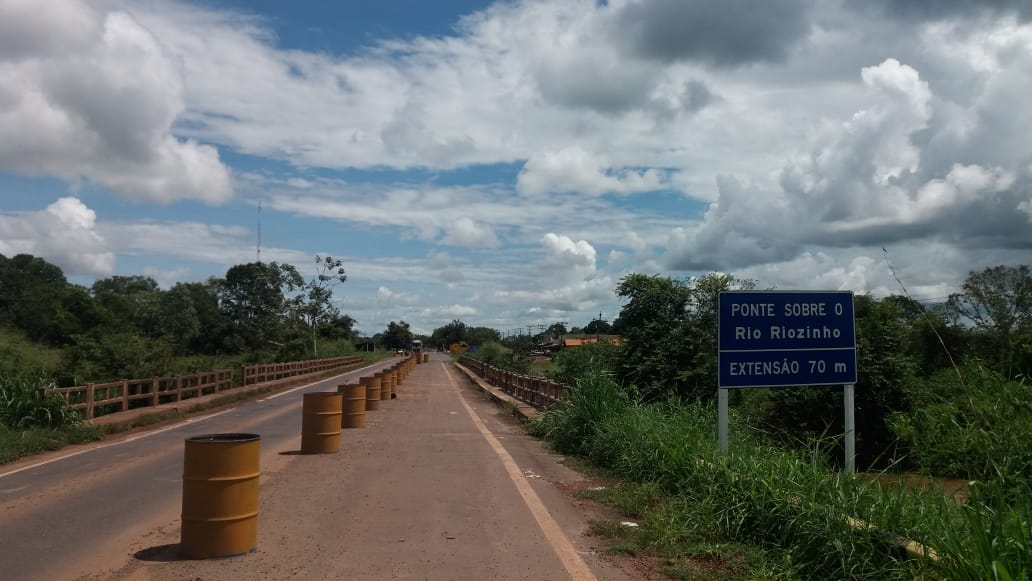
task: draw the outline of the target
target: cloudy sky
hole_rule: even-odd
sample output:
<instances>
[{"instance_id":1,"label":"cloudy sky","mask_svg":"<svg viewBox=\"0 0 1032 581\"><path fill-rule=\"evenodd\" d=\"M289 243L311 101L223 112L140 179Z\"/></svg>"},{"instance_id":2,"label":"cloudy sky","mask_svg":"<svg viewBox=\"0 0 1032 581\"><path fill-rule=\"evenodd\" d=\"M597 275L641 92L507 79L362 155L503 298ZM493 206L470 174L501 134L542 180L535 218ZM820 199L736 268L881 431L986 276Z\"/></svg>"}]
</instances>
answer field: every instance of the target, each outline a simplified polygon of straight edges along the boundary
<instances>
[{"instance_id":1,"label":"cloudy sky","mask_svg":"<svg viewBox=\"0 0 1032 581\"><path fill-rule=\"evenodd\" d=\"M291 263L309 274L316 254L342 257L351 280L337 290L340 306L370 334L399 319L426 333L456 318L502 330L559 321L581 326L600 313L610 321L620 310L612 289L629 271L689 276L716 270L757 279L761 287L899 292L882 249L915 298L943 298L971 271L991 265L1032 263L1032 3L1019 0L734 0L358 1L279 0L0 0L0 253L43 255L81 285L115 274L147 274L164 286L223 274L231 265L255 260L261 203L261 259Z\"/></svg>"}]
</instances>

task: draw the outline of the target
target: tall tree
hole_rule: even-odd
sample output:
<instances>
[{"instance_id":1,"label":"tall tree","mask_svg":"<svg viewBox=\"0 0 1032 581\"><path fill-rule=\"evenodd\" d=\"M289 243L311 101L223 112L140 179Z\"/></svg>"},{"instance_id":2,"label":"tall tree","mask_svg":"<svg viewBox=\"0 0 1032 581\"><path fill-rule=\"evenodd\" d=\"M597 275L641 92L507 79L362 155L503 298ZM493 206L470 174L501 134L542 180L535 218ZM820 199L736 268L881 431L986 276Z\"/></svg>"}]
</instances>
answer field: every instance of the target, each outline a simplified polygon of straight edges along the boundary
<instances>
[{"instance_id":1,"label":"tall tree","mask_svg":"<svg viewBox=\"0 0 1032 581\"><path fill-rule=\"evenodd\" d=\"M716 388L716 318L718 293L727 290L748 290L755 287L754 281L716 273L686 280L677 280L656 275L651 276L634 273L625 277L617 288L617 295L628 300L620 313L616 330L624 339L623 374L647 394L656 398L669 391L694 399L712 397Z\"/></svg>"},{"instance_id":2,"label":"tall tree","mask_svg":"<svg viewBox=\"0 0 1032 581\"><path fill-rule=\"evenodd\" d=\"M556 339L560 339L567 333L567 329L564 323L558 322L551 325L546 329L546 333L548 338Z\"/></svg>"},{"instance_id":3,"label":"tall tree","mask_svg":"<svg viewBox=\"0 0 1032 581\"><path fill-rule=\"evenodd\" d=\"M290 309L289 295L304 285L304 280L293 266L268 263L255 262L231 267L219 284L219 302L221 311L232 321L238 342L251 351L266 347L270 343L279 344L287 334L287 321Z\"/></svg>"},{"instance_id":4,"label":"tall tree","mask_svg":"<svg viewBox=\"0 0 1032 581\"><path fill-rule=\"evenodd\" d=\"M10 258L0 255L0 323L22 330L30 339L54 345L65 345L71 342L73 335L98 324L98 316L92 298L80 287L69 284L60 268L40 258L25 254L20 254Z\"/></svg>"},{"instance_id":5,"label":"tall tree","mask_svg":"<svg viewBox=\"0 0 1032 581\"><path fill-rule=\"evenodd\" d=\"M979 331L985 334L994 348L999 371L1009 377L1013 376L1014 368L1015 340L1018 335L1032 331L1032 276L1028 265L1012 266L1001 265L987 268L979 272L971 272L962 285L962 292L950 295L949 306L963 317L971 321Z\"/></svg>"},{"instance_id":6,"label":"tall tree","mask_svg":"<svg viewBox=\"0 0 1032 581\"><path fill-rule=\"evenodd\" d=\"M161 325L164 339L171 344L175 352L183 354L192 353L210 355L239 352L242 346L234 343L235 339L232 321L219 308L219 293L220 285L218 279L210 279L205 282L178 283L162 295L161 306Z\"/></svg>"},{"instance_id":7,"label":"tall tree","mask_svg":"<svg viewBox=\"0 0 1032 581\"><path fill-rule=\"evenodd\" d=\"M612 332L613 328L612 324L603 319L592 319L583 329L583 334L608 334Z\"/></svg>"},{"instance_id":8,"label":"tall tree","mask_svg":"<svg viewBox=\"0 0 1032 581\"><path fill-rule=\"evenodd\" d=\"M453 344L457 344L463 341L469 343L467 334L468 330L466 324L460 320L456 319L441 327L435 328L431 335L430 342L433 346L441 348L447 348Z\"/></svg>"},{"instance_id":9,"label":"tall tree","mask_svg":"<svg viewBox=\"0 0 1032 581\"><path fill-rule=\"evenodd\" d=\"M314 355L318 354L318 332L319 327L330 322L339 316L339 311L332 302L333 286L346 282L347 276L341 259L334 259L329 256L321 257L317 254L315 258L316 270L316 276L303 285L302 292L293 299L293 306L299 317L309 329L312 342L312 351Z\"/></svg>"},{"instance_id":10,"label":"tall tree","mask_svg":"<svg viewBox=\"0 0 1032 581\"><path fill-rule=\"evenodd\" d=\"M115 276L95 281L90 290L96 303L105 315L110 325L119 327L125 331L127 326L134 332L144 337L155 338L161 334L160 319L162 293L156 281L149 277L137 276Z\"/></svg>"},{"instance_id":11,"label":"tall tree","mask_svg":"<svg viewBox=\"0 0 1032 581\"><path fill-rule=\"evenodd\" d=\"M382 341L385 347L390 350L399 349L409 349L411 346L413 335L409 324L404 321L398 323L391 321L384 332Z\"/></svg>"}]
</instances>

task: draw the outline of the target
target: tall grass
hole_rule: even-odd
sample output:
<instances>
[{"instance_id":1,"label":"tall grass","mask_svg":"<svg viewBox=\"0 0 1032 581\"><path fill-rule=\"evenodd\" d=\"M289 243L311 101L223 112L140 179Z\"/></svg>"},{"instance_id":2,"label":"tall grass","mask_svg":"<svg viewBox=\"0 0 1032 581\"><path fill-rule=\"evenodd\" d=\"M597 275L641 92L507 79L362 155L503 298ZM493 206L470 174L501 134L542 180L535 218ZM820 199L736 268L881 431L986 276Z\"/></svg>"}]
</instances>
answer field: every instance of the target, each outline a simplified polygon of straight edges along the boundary
<instances>
[{"instance_id":1,"label":"tall grass","mask_svg":"<svg viewBox=\"0 0 1032 581\"><path fill-rule=\"evenodd\" d=\"M70 408L64 398L55 392L46 390L53 385L48 379L29 374L0 371L0 464L31 454L58 449L69 444L91 441L101 438L101 431L96 427L82 421L78 413Z\"/></svg>"},{"instance_id":2,"label":"tall grass","mask_svg":"<svg viewBox=\"0 0 1032 581\"><path fill-rule=\"evenodd\" d=\"M10 427L19 428L39 426L40 427L57 428L76 423L81 419L78 413L71 409L61 394L49 390L54 384L45 378L22 373L0 371L0 423Z\"/></svg>"},{"instance_id":3,"label":"tall grass","mask_svg":"<svg viewBox=\"0 0 1032 581\"><path fill-rule=\"evenodd\" d=\"M645 405L634 401L607 375L596 372L581 380L566 404L544 415L531 429L553 442L558 450L576 454L632 480L655 485L686 500L712 507L712 516L727 539L780 549L803 577L831 579L990 578L1027 578L1032 572L1029 555L1029 499L1011 505L998 498L996 506L974 496L967 506L960 506L940 491L916 491L884 488L859 477L841 474L828 467L818 445L811 452L779 450L751 437L739 419L733 416L731 451L725 456L716 453L716 410L709 406L684 404L675 400ZM941 562L908 558L895 537L904 536L926 544L939 553Z\"/></svg>"}]
</instances>

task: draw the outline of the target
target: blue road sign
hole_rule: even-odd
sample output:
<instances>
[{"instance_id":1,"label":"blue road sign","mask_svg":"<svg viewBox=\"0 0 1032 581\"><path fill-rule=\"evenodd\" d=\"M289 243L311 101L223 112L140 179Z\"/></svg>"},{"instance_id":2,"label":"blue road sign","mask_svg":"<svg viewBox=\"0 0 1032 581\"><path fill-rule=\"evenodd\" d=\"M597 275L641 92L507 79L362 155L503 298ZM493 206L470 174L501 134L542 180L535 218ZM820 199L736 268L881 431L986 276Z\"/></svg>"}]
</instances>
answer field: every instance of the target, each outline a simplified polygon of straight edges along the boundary
<instances>
[{"instance_id":1,"label":"blue road sign","mask_svg":"<svg viewBox=\"0 0 1032 581\"><path fill-rule=\"evenodd\" d=\"M718 323L718 385L722 388L832 385L854 384L857 378L853 295L852 291L728 291L719 294Z\"/></svg>"}]
</instances>

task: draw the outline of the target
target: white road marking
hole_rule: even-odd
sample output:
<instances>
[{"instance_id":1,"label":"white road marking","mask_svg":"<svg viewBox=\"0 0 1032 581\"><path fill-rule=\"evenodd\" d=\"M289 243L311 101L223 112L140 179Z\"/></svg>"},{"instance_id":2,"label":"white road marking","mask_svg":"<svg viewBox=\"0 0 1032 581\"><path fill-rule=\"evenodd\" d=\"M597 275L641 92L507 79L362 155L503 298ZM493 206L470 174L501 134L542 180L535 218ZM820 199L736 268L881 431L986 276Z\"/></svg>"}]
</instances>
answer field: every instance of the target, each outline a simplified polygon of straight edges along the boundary
<instances>
[{"instance_id":1,"label":"white road marking","mask_svg":"<svg viewBox=\"0 0 1032 581\"><path fill-rule=\"evenodd\" d=\"M581 557L558 523L554 519L537 494L525 478L516 462L486 426L482 425L485 421L477 422L478 417L473 409L460 394L460 401L477 428L501 461L503 466L532 515L571 579L575 581L597 581L596 577ZM445 369L451 387L458 389L458 385L450 370Z\"/></svg>"},{"instance_id":2,"label":"white road marking","mask_svg":"<svg viewBox=\"0 0 1032 581\"><path fill-rule=\"evenodd\" d=\"M149 437L212 418L235 410L237 408L232 408L197 418L189 418L179 423L167 427L144 433L121 440L91 447L23 467L0 474L0 478L2 478L28 470L46 465L83 454L116 446L132 442Z\"/></svg>"}]
</instances>

